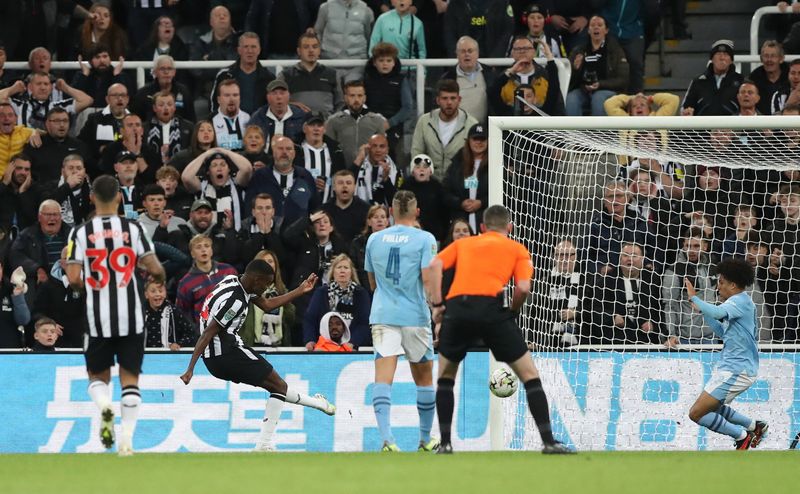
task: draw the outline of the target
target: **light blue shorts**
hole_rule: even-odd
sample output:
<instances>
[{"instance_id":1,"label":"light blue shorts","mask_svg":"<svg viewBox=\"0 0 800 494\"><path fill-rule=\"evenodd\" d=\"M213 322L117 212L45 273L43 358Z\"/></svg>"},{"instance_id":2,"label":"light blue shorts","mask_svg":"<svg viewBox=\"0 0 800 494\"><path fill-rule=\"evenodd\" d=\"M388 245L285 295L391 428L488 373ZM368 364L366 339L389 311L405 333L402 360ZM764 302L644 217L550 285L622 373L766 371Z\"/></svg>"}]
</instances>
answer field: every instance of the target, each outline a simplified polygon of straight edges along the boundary
<instances>
[{"instance_id":1,"label":"light blue shorts","mask_svg":"<svg viewBox=\"0 0 800 494\"><path fill-rule=\"evenodd\" d=\"M721 370L715 370L703 390L718 400L723 404L728 404L740 394L748 389L756 380L756 376L751 376L744 373L733 373L729 371Z\"/></svg>"}]
</instances>

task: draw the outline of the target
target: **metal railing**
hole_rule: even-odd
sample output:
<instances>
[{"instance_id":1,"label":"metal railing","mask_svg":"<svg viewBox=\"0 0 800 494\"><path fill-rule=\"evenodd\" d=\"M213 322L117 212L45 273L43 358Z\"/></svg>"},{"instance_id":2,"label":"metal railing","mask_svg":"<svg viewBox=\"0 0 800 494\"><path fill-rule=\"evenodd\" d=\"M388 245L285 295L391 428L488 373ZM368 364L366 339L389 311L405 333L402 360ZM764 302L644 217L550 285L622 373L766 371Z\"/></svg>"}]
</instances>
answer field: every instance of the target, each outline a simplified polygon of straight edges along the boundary
<instances>
[{"instance_id":1,"label":"metal railing","mask_svg":"<svg viewBox=\"0 0 800 494\"><path fill-rule=\"evenodd\" d=\"M750 51L751 55L758 55L760 49L758 41L759 29L761 19L766 15L779 14L793 14L790 5L786 12L783 13L779 11L778 7L774 6L758 8L754 13L751 20L750 33Z\"/></svg>"},{"instance_id":2,"label":"metal railing","mask_svg":"<svg viewBox=\"0 0 800 494\"><path fill-rule=\"evenodd\" d=\"M421 116L424 112L425 84L425 67L454 67L458 61L454 58L449 59L402 59L401 64L405 67L415 67L416 102L417 114ZM230 66L235 61L175 61L176 69L218 69ZM145 71L153 68L153 61L129 61L125 60L123 70L136 70L136 85L138 89L145 84ZM558 70L560 89L565 100L570 81L571 67L568 59L556 58ZM319 61L324 65L335 69L344 68L363 67L367 61L363 59L328 59ZM298 60L261 60L262 65L272 68L277 75L286 67L296 64ZM514 63L512 58L483 58L479 61L487 66L500 67L509 67ZM51 68L55 70L80 70L78 61L63 62L53 62ZM28 62L7 62L4 68L14 70L28 70ZM542 65L546 64L546 59L536 59Z\"/></svg>"}]
</instances>

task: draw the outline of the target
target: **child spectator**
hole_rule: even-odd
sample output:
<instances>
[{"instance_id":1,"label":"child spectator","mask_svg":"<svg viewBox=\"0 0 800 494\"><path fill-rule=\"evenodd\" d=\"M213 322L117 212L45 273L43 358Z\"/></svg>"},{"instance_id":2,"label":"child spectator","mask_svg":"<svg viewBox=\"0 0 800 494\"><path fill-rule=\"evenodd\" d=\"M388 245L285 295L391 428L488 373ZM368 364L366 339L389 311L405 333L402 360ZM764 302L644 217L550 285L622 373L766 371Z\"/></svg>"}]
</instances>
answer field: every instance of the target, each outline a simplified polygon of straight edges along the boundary
<instances>
[{"instance_id":1,"label":"child spectator","mask_svg":"<svg viewBox=\"0 0 800 494\"><path fill-rule=\"evenodd\" d=\"M313 351L328 352L349 352L353 351L353 346L349 343L350 337L350 333L347 320L337 313L332 311L325 314L321 319L319 328L320 336L314 347Z\"/></svg>"},{"instance_id":2,"label":"child spectator","mask_svg":"<svg viewBox=\"0 0 800 494\"><path fill-rule=\"evenodd\" d=\"M411 13L412 0L397 0L393 2L394 9L380 15L374 24L370 41L369 52L372 53L376 45L381 42L387 42L398 48L399 58L404 59L414 58L419 59L426 59L427 55L423 24L421 20Z\"/></svg>"},{"instance_id":3,"label":"child spectator","mask_svg":"<svg viewBox=\"0 0 800 494\"><path fill-rule=\"evenodd\" d=\"M411 161L411 172L407 180L403 182L401 189L411 191L416 195L419 212L419 220L423 229L433 234L437 241L441 242L445 236L450 216L446 201L446 194L442 184L434 175L434 168L432 159L427 154L418 154Z\"/></svg>"},{"instance_id":4,"label":"child spectator","mask_svg":"<svg viewBox=\"0 0 800 494\"><path fill-rule=\"evenodd\" d=\"M188 220L193 198L185 189L180 182L180 173L174 166L166 165L156 171L156 184L163 188L167 202L165 207L165 211L172 211L173 215L182 219Z\"/></svg>"},{"instance_id":5,"label":"child spectator","mask_svg":"<svg viewBox=\"0 0 800 494\"><path fill-rule=\"evenodd\" d=\"M30 349L35 352L52 352L56 350L55 345L59 332L55 321L48 318L40 318L35 324L35 329L33 337L35 341Z\"/></svg>"},{"instance_id":6,"label":"child spectator","mask_svg":"<svg viewBox=\"0 0 800 494\"><path fill-rule=\"evenodd\" d=\"M145 314L146 346L150 348L167 348L173 351L177 351L182 347L192 347L195 343L196 337L195 332L191 324L181 312L177 310L167 299L166 285L149 279L145 285L145 298L147 302Z\"/></svg>"}]
</instances>

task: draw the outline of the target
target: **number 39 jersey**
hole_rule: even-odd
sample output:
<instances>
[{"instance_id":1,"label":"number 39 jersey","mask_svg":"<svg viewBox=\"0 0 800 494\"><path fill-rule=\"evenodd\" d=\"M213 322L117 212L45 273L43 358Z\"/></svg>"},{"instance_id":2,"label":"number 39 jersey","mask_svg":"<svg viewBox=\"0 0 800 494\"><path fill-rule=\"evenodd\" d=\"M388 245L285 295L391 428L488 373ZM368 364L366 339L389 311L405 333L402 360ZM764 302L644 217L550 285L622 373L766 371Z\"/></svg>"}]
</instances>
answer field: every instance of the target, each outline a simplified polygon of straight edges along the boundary
<instances>
[{"instance_id":1,"label":"number 39 jersey","mask_svg":"<svg viewBox=\"0 0 800 494\"><path fill-rule=\"evenodd\" d=\"M421 270L429 265L436 253L436 241L432 234L423 230L403 225L397 225L372 234L368 239L365 258L365 270L374 274L377 286L373 299L369 320L370 324L381 324L403 326L426 327L430 326L430 313L425 297L421 274Z\"/></svg>"},{"instance_id":2,"label":"number 39 jersey","mask_svg":"<svg viewBox=\"0 0 800 494\"><path fill-rule=\"evenodd\" d=\"M108 338L140 334L144 331L145 321L142 306L142 297L135 272L139 258L154 254L153 248L142 227L137 223L118 216L99 216L73 228L69 235L67 263L82 265L86 292L86 312L90 336Z\"/></svg>"}]
</instances>

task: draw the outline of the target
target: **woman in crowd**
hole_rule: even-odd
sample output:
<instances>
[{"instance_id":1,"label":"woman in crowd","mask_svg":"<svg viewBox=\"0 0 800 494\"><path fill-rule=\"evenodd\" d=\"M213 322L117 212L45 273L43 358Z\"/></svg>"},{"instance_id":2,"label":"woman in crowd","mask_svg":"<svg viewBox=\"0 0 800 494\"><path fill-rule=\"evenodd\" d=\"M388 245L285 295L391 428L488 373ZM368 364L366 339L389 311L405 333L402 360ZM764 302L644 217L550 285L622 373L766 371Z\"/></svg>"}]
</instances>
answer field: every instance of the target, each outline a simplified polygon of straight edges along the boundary
<instances>
[{"instance_id":1,"label":"woman in crowd","mask_svg":"<svg viewBox=\"0 0 800 494\"><path fill-rule=\"evenodd\" d=\"M95 45L101 43L108 47L109 55L113 61L126 56L128 48L127 35L114 21L111 11L106 4L97 2L93 4L89 10L90 15L85 20L80 30L76 55L87 55Z\"/></svg>"},{"instance_id":2,"label":"woman in crowd","mask_svg":"<svg viewBox=\"0 0 800 494\"><path fill-rule=\"evenodd\" d=\"M355 266L359 283L364 287L369 288L368 275L364 269L364 265L367 241L370 235L375 232L381 231L389 226L389 215L388 208L384 205L372 205L369 209L367 214L366 223L362 232L353 239L350 246L350 256Z\"/></svg>"},{"instance_id":3,"label":"woman in crowd","mask_svg":"<svg viewBox=\"0 0 800 494\"><path fill-rule=\"evenodd\" d=\"M288 303L269 312L264 312L251 302L246 320L239 334L246 346L291 346L291 327L295 324L296 312L294 304ZM269 250L261 250L254 259L261 259L267 262L273 269L275 274L273 283L269 285L262 296L270 298L282 295L288 292L283 280L280 263L276 254Z\"/></svg>"},{"instance_id":4,"label":"woman in crowd","mask_svg":"<svg viewBox=\"0 0 800 494\"><path fill-rule=\"evenodd\" d=\"M212 148L217 147L216 135L213 124L210 120L200 120L195 124L191 139L189 148L181 150L172 157L168 164L174 167L181 173L189 163L202 153Z\"/></svg>"},{"instance_id":5,"label":"woman in crowd","mask_svg":"<svg viewBox=\"0 0 800 494\"><path fill-rule=\"evenodd\" d=\"M154 21L152 29L146 41L137 51L135 57L136 60L154 60L161 55L169 55L175 60L188 60L189 56L188 48L179 36L177 35L174 20L169 16L165 15L159 17Z\"/></svg>"},{"instance_id":6,"label":"woman in crowd","mask_svg":"<svg viewBox=\"0 0 800 494\"><path fill-rule=\"evenodd\" d=\"M477 232L482 219L483 212L488 206L488 145L485 127L481 124L475 124L469 129L467 142L460 153L456 153L444 179L445 201L451 211L451 218L461 217L466 219L472 231Z\"/></svg>"}]
</instances>

